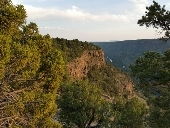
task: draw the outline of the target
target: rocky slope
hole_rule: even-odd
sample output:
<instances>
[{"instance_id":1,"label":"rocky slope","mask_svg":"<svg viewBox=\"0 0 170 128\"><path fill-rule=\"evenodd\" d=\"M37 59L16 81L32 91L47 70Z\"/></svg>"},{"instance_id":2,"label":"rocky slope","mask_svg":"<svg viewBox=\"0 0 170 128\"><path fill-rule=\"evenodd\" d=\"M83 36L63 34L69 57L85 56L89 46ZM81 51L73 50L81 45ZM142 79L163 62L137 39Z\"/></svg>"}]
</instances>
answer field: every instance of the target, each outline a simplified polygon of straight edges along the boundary
<instances>
[{"instance_id":1,"label":"rocky slope","mask_svg":"<svg viewBox=\"0 0 170 128\"><path fill-rule=\"evenodd\" d=\"M110 65L110 66L106 64L104 56L104 52L101 50L85 50L82 55L71 62L70 61L67 65L67 67L69 74L70 79L75 80L79 80L84 78L87 77L91 83L96 84L102 88L104 90L105 94L112 96L118 95L121 96L125 95L127 96L131 96L134 94L133 87L134 86L132 81L128 75L121 71L122 70L117 69Z\"/></svg>"},{"instance_id":2,"label":"rocky slope","mask_svg":"<svg viewBox=\"0 0 170 128\"><path fill-rule=\"evenodd\" d=\"M87 74L89 71L93 66L97 66L99 68L105 64L104 53L102 50L92 50L88 51L84 51L82 55L81 56L81 57L76 58L74 61L70 62L67 66L69 73L70 78L73 79L81 79L87 76Z\"/></svg>"},{"instance_id":3,"label":"rocky slope","mask_svg":"<svg viewBox=\"0 0 170 128\"><path fill-rule=\"evenodd\" d=\"M124 72L118 69L114 68L114 66L110 65L107 64L104 57L104 53L102 49L100 47L88 42L83 42L76 39L72 40L63 39L58 38L54 38L53 40L54 46L57 49L61 51L65 62L66 62L66 70L67 70L64 78L64 82L68 80L69 81L71 82L77 80L84 80L84 79L88 80L91 84L95 84L103 90L105 94L112 96L121 95L132 95L133 93L133 83L131 82L131 78Z\"/></svg>"}]
</instances>

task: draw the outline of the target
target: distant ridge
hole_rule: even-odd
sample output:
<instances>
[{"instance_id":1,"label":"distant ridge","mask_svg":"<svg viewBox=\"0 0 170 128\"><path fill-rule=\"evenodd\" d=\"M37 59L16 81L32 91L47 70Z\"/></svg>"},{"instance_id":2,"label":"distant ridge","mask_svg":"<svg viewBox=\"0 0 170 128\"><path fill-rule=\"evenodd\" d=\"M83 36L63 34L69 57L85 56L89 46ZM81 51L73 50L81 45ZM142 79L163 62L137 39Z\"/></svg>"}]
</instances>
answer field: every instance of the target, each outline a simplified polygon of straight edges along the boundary
<instances>
[{"instance_id":1,"label":"distant ridge","mask_svg":"<svg viewBox=\"0 0 170 128\"><path fill-rule=\"evenodd\" d=\"M109 40L109 42L118 42L118 40Z\"/></svg>"},{"instance_id":2,"label":"distant ridge","mask_svg":"<svg viewBox=\"0 0 170 128\"><path fill-rule=\"evenodd\" d=\"M170 41L167 41L167 42L157 39L140 39L138 40L127 40L123 41L105 42L93 42L93 44L100 46L104 51L106 60L113 64L114 66L122 69L126 71L129 71L129 68L128 68L130 64L134 63L136 59L140 56L142 56L143 53L147 51L154 51L163 53L165 51L170 48Z\"/></svg>"}]
</instances>

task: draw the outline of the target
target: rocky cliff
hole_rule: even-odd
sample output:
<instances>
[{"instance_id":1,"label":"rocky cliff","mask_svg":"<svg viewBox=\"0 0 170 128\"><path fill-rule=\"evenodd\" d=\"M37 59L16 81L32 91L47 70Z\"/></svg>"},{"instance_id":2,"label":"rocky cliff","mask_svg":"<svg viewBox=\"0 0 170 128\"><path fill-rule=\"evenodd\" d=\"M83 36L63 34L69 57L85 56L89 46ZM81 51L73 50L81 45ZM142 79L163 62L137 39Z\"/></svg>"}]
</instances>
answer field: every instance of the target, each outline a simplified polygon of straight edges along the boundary
<instances>
[{"instance_id":1,"label":"rocky cliff","mask_svg":"<svg viewBox=\"0 0 170 128\"><path fill-rule=\"evenodd\" d=\"M89 77L88 78L92 84L93 82L101 87L104 91L107 94L111 95L115 93L116 93L116 89L118 94L123 96L125 94L133 96L133 84L131 80L125 73L120 70L115 68L112 65L111 67L107 66L104 57L104 52L101 50L92 50L86 51L88 50L84 51L82 55L71 62L68 63L67 66L68 71L70 79L74 80L81 79L85 77ZM95 69L91 70L93 66L94 67L98 69ZM90 73L91 71L93 72L91 73ZM108 93L113 93L111 94Z\"/></svg>"},{"instance_id":2,"label":"rocky cliff","mask_svg":"<svg viewBox=\"0 0 170 128\"><path fill-rule=\"evenodd\" d=\"M69 73L70 78L73 79L81 79L87 76L88 71L94 66L97 66L99 68L105 64L104 53L102 50L90 50L88 51L84 51L82 55L80 56L82 57L77 58L73 61L71 62L67 65Z\"/></svg>"}]
</instances>

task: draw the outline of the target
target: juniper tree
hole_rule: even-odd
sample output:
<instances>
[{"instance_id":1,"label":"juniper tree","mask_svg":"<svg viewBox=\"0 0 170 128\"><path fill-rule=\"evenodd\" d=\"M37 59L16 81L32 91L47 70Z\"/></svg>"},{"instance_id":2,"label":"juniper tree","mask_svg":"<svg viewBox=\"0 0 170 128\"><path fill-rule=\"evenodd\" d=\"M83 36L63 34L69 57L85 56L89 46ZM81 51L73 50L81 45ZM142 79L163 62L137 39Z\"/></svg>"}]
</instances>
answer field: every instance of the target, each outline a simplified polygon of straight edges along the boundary
<instances>
[{"instance_id":1,"label":"juniper tree","mask_svg":"<svg viewBox=\"0 0 170 128\"><path fill-rule=\"evenodd\" d=\"M44 35L39 34L37 24L32 22L26 25L26 12L23 5L15 5L9 0L1 0L0 3L0 127L62 127L58 122L54 121L53 117L56 112L56 92L58 88L64 72L63 69L64 62L60 51L57 50L52 47L52 38L48 35Z\"/></svg>"}]
</instances>

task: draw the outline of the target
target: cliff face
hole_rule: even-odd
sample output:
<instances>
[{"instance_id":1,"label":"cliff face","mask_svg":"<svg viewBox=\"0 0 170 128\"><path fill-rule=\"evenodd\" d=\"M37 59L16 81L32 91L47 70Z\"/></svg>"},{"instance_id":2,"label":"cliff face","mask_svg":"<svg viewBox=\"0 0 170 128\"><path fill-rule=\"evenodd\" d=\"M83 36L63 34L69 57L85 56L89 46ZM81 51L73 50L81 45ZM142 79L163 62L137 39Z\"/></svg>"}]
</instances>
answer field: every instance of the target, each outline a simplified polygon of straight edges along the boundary
<instances>
[{"instance_id":1,"label":"cliff face","mask_svg":"<svg viewBox=\"0 0 170 128\"><path fill-rule=\"evenodd\" d=\"M70 62L67 66L69 73L70 78L73 79L80 79L86 77L88 72L93 66L97 66L99 68L105 64L104 53L102 50L92 50L88 51L85 51L82 55L81 57L77 58L72 62Z\"/></svg>"},{"instance_id":2,"label":"cliff face","mask_svg":"<svg viewBox=\"0 0 170 128\"><path fill-rule=\"evenodd\" d=\"M118 77L117 78L117 82L116 80L118 87L119 85L119 89L120 95L128 94L126 95L133 96L134 94L134 90L133 89L134 85L132 81L131 80L127 80L126 76L127 77L128 76L122 75L117 75Z\"/></svg>"},{"instance_id":3,"label":"cliff face","mask_svg":"<svg viewBox=\"0 0 170 128\"><path fill-rule=\"evenodd\" d=\"M102 87L103 87L103 90L109 90L104 92L107 94L111 91L113 93L115 92L113 86L116 86L118 90L119 95L122 95L126 94L130 96L133 96L133 84L130 78L129 78L122 72L115 68L111 68L111 67L104 71L102 67L107 67L106 64L104 57L104 52L101 50L90 50L88 51L84 51L82 55L74 60L68 64L67 63L67 67L70 79L72 80L76 80L81 79L85 77L89 77L89 73L93 66L97 67L98 71L96 75L99 77L97 77L93 75L90 77L95 77L96 78L92 78L93 79L96 79L95 82L97 81L99 82L95 84L97 84ZM111 75L107 74L107 71L108 69L110 71ZM91 82L93 83L93 80ZM88 79L91 80L90 78Z\"/></svg>"}]
</instances>

